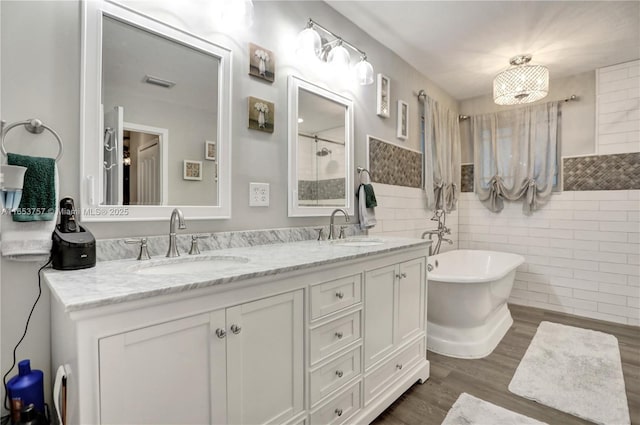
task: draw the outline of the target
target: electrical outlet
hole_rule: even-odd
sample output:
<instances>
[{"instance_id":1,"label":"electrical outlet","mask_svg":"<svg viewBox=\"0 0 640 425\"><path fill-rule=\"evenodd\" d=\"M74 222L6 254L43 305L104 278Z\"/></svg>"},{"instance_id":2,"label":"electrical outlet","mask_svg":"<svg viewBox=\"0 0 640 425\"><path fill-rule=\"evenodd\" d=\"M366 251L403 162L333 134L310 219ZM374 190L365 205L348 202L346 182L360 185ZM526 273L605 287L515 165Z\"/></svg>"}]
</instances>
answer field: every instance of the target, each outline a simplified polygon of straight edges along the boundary
<instances>
[{"instance_id":1,"label":"electrical outlet","mask_svg":"<svg viewBox=\"0 0 640 425\"><path fill-rule=\"evenodd\" d=\"M250 193L249 206L269 206L269 183L250 183Z\"/></svg>"}]
</instances>

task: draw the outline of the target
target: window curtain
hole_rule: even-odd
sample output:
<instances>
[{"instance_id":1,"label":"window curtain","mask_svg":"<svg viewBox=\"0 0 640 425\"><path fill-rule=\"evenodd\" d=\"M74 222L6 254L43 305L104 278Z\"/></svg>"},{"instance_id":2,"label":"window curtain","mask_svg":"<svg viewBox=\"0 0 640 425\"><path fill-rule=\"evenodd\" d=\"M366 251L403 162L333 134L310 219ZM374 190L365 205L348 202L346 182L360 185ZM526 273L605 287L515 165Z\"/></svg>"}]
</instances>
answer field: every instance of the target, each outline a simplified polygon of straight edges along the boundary
<instances>
[{"instance_id":1,"label":"window curtain","mask_svg":"<svg viewBox=\"0 0 640 425\"><path fill-rule=\"evenodd\" d=\"M460 188L460 135L457 112L452 111L444 107L428 96L421 97L424 109L423 129L424 177L424 186L427 202L427 208L434 210L439 209L450 212L456 209Z\"/></svg>"},{"instance_id":2,"label":"window curtain","mask_svg":"<svg viewBox=\"0 0 640 425\"><path fill-rule=\"evenodd\" d=\"M557 101L545 104L530 106L509 111L471 117L474 148L474 157L475 191L482 203L492 212L500 212L504 207L504 200L514 201L523 199L523 212L528 215L543 206L549 199L556 179L557 167L558 125L559 106Z\"/></svg>"}]
</instances>

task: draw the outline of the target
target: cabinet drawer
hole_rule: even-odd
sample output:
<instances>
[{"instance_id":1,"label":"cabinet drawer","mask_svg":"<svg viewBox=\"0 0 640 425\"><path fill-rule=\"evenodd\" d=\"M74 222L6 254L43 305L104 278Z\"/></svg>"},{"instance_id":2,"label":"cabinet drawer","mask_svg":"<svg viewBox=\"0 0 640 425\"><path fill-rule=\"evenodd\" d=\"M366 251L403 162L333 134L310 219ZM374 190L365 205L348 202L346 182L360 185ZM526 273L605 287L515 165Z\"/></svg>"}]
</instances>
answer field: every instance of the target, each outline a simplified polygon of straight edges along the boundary
<instances>
[{"instance_id":1,"label":"cabinet drawer","mask_svg":"<svg viewBox=\"0 0 640 425\"><path fill-rule=\"evenodd\" d=\"M310 297L311 307L311 319L313 320L358 303L361 301L361 274L350 276L316 285L311 287L311 293Z\"/></svg>"},{"instance_id":2,"label":"cabinet drawer","mask_svg":"<svg viewBox=\"0 0 640 425\"><path fill-rule=\"evenodd\" d=\"M313 405L323 398L349 381L361 373L361 347L359 347L318 368L310 373L311 403Z\"/></svg>"},{"instance_id":3,"label":"cabinet drawer","mask_svg":"<svg viewBox=\"0 0 640 425\"><path fill-rule=\"evenodd\" d=\"M310 420L310 425L338 425L345 422L357 412L361 409L360 382L350 388L345 392L339 395L328 402L311 413Z\"/></svg>"},{"instance_id":4,"label":"cabinet drawer","mask_svg":"<svg viewBox=\"0 0 640 425\"><path fill-rule=\"evenodd\" d=\"M398 379L403 376L406 371L421 360L426 358L426 353L424 343L424 338L422 338L391 358L364 378L364 393L365 405L387 389L392 384Z\"/></svg>"},{"instance_id":5,"label":"cabinet drawer","mask_svg":"<svg viewBox=\"0 0 640 425\"><path fill-rule=\"evenodd\" d=\"M316 363L355 341L361 338L360 320L361 320L360 311L357 311L344 317L336 319L315 328L311 330L310 341L311 352L310 355L312 364Z\"/></svg>"}]
</instances>

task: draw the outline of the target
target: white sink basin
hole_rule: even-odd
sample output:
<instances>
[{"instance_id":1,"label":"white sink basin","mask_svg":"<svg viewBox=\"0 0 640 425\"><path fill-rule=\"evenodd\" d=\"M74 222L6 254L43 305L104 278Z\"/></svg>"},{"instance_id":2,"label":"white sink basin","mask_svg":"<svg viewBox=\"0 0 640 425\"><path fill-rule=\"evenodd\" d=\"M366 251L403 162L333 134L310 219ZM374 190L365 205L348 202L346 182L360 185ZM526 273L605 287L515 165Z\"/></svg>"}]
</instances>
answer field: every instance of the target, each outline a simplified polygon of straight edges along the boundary
<instances>
[{"instance_id":1,"label":"white sink basin","mask_svg":"<svg viewBox=\"0 0 640 425\"><path fill-rule=\"evenodd\" d=\"M348 238L346 239L333 241L334 244L339 246L354 247L369 247L373 246L382 245L385 243L383 240L371 238Z\"/></svg>"},{"instance_id":2,"label":"white sink basin","mask_svg":"<svg viewBox=\"0 0 640 425\"><path fill-rule=\"evenodd\" d=\"M247 263L249 259L244 257L222 256L204 256L202 257L183 257L161 260L158 262L136 265L135 272L139 274L155 275L192 274L220 271L221 270Z\"/></svg>"}]
</instances>

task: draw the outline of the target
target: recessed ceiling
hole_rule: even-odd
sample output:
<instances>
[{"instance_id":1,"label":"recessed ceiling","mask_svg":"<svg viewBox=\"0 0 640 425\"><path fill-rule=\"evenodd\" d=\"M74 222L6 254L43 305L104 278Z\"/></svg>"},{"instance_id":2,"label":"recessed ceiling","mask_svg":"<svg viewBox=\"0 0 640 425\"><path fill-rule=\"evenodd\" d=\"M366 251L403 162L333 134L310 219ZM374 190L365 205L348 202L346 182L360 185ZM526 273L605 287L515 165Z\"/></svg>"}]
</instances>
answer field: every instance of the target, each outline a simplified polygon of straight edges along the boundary
<instances>
[{"instance_id":1,"label":"recessed ceiling","mask_svg":"<svg viewBox=\"0 0 640 425\"><path fill-rule=\"evenodd\" d=\"M640 2L636 1L390 1L355 1L325 0L328 4L378 41L389 48L458 100L492 93L492 81L496 74L509 66L509 58L518 54L529 53L533 55L533 63L547 65L552 80L640 58ZM375 54L369 53L370 60L376 65ZM379 68L375 72L385 72Z\"/></svg>"}]
</instances>

